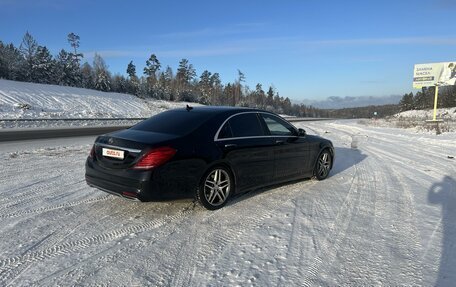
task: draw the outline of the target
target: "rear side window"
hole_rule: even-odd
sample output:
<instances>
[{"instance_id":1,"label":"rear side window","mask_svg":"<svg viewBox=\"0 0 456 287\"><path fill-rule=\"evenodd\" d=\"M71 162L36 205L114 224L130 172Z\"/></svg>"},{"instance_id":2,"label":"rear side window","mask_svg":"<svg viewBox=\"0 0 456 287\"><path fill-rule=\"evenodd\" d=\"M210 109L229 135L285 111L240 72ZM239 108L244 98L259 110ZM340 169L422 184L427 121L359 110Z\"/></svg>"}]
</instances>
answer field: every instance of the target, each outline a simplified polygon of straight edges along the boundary
<instances>
[{"instance_id":1,"label":"rear side window","mask_svg":"<svg viewBox=\"0 0 456 287\"><path fill-rule=\"evenodd\" d=\"M231 133L232 137L241 137L260 136L264 135L263 130L256 113L248 113L244 114L237 115L231 118L227 123L231 129ZM225 128L222 128L222 132L223 130Z\"/></svg>"},{"instance_id":2,"label":"rear side window","mask_svg":"<svg viewBox=\"0 0 456 287\"><path fill-rule=\"evenodd\" d=\"M230 124L228 121L222 128L219 133L219 134L218 138L222 139L227 138L231 138L233 137L231 129Z\"/></svg>"}]
</instances>

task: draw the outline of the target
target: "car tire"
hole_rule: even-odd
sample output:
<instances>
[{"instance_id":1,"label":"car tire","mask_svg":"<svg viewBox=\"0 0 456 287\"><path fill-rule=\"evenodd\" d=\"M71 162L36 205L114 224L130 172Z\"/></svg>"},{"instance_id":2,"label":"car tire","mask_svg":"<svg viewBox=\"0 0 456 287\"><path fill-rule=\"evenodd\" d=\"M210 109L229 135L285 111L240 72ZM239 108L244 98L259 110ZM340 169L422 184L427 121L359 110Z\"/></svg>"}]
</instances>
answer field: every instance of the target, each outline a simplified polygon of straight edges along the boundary
<instances>
[{"instance_id":1,"label":"car tire","mask_svg":"<svg viewBox=\"0 0 456 287\"><path fill-rule=\"evenodd\" d=\"M227 202L230 196L234 190L234 182L232 174L230 170L222 166L216 166L211 168L205 173L201 179L197 192L196 196L199 203L207 209L211 210L215 210L223 207Z\"/></svg>"},{"instance_id":2,"label":"car tire","mask_svg":"<svg viewBox=\"0 0 456 287\"><path fill-rule=\"evenodd\" d=\"M332 157L330 152L328 149L324 149L319 155L316 162L314 172L314 177L318 180L323 180L327 178L331 169L332 165Z\"/></svg>"}]
</instances>

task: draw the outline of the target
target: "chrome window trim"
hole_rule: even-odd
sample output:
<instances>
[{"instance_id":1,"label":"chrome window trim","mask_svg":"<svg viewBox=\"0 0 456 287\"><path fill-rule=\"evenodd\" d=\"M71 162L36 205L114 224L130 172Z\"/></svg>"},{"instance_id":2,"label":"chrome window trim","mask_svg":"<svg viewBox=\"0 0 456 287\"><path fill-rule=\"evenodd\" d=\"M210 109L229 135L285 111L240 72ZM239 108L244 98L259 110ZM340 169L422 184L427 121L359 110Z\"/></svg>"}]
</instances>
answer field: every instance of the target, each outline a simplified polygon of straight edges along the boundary
<instances>
[{"instance_id":1,"label":"chrome window trim","mask_svg":"<svg viewBox=\"0 0 456 287\"><path fill-rule=\"evenodd\" d=\"M216 133L214 137L214 142L227 140L242 139L260 138L279 137L288 137L286 138L293 137L298 137L300 136L292 135L288 136L270 135L255 136L239 137L235 137L219 139L218 137L221 130L226 123L232 118L239 115L246 114L252 114L250 113L257 114L265 114L281 119L286 122L288 123L289 122L279 116L275 115L275 114L263 111L249 111L247 112L242 112L236 113L230 116L221 124ZM290 126L294 127L291 123ZM295 127L296 133L297 131Z\"/></svg>"},{"instance_id":2,"label":"chrome window trim","mask_svg":"<svg viewBox=\"0 0 456 287\"><path fill-rule=\"evenodd\" d=\"M254 139L265 138L278 138L276 137L287 138L293 137L295 138L300 137L295 135L287 136L280 136L268 135L266 136L257 136L239 137L235 137L219 139L214 140L217 142L218 141L232 140L245 139L249 139L256 138Z\"/></svg>"},{"instance_id":3,"label":"chrome window trim","mask_svg":"<svg viewBox=\"0 0 456 287\"><path fill-rule=\"evenodd\" d=\"M117 146L105 144L99 143L95 143L95 145L108 148L120 149L123 150L133 153L140 153L141 151L142 150L128 148Z\"/></svg>"}]
</instances>

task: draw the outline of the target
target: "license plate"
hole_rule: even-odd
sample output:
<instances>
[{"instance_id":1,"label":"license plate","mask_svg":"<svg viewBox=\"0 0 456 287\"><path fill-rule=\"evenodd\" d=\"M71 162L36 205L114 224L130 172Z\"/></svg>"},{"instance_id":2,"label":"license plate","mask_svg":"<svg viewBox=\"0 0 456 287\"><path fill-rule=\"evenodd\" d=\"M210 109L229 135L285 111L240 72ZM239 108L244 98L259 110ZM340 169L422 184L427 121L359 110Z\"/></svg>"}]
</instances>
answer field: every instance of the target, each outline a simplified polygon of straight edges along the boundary
<instances>
[{"instance_id":1,"label":"license plate","mask_svg":"<svg viewBox=\"0 0 456 287\"><path fill-rule=\"evenodd\" d=\"M103 148L102 151L102 155L106 157L110 157L120 159L124 159L124 151L111 149Z\"/></svg>"}]
</instances>

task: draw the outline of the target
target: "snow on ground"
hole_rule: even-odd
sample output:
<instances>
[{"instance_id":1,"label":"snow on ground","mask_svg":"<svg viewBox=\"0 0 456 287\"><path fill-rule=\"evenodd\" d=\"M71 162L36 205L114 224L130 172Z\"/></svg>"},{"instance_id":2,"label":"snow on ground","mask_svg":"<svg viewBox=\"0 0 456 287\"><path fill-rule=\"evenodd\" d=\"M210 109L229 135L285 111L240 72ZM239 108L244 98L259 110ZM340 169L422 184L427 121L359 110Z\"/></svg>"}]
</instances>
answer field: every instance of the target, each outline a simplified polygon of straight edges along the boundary
<instances>
[{"instance_id":1,"label":"snow on ground","mask_svg":"<svg viewBox=\"0 0 456 287\"><path fill-rule=\"evenodd\" d=\"M185 106L188 103L182 102L171 102L156 100L145 100L128 94L110 93L87 89L52 85L29 83L5 80L0 80L0 119L17 119L26 118L28 119L39 118L145 118L168 109ZM192 105L198 105L193 102Z\"/></svg>"},{"instance_id":2,"label":"snow on ground","mask_svg":"<svg viewBox=\"0 0 456 287\"><path fill-rule=\"evenodd\" d=\"M441 121L438 123L433 123L428 121L433 119L433 109L425 110L412 110L399 113L389 117L377 119L378 118L366 119L360 119L359 122L366 125L377 127L392 127L408 129L417 133L437 133L456 132L456 107L448 108L437 109L436 119Z\"/></svg>"},{"instance_id":3,"label":"snow on ground","mask_svg":"<svg viewBox=\"0 0 456 287\"><path fill-rule=\"evenodd\" d=\"M142 120L113 120L106 119L100 120L42 120L20 121L2 121L0 118L0 129L15 128L21 129L28 128L54 128L77 127L85 127L108 126L126 126L124 127L132 126Z\"/></svg>"},{"instance_id":4,"label":"snow on ground","mask_svg":"<svg viewBox=\"0 0 456 287\"><path fill-rule=\"evenodd\" d=\"M69 285L148 286L366 286L376 285L397 286L453 286L456 281L456 160L456 133L448 133L437 136L430 134L417 134L407 130L364 126L354 121L299 122L310 134L319 134L332 140L336 148L336 162L329 178L323 181L307 180L259 190L237 197L221 210L207 211L189 200L143 203L130 202L89 187L84 183L84 162L94 137L0 143L1 174L0 185L0 285L29 286Z\"/></svg>"}]
</instances>

